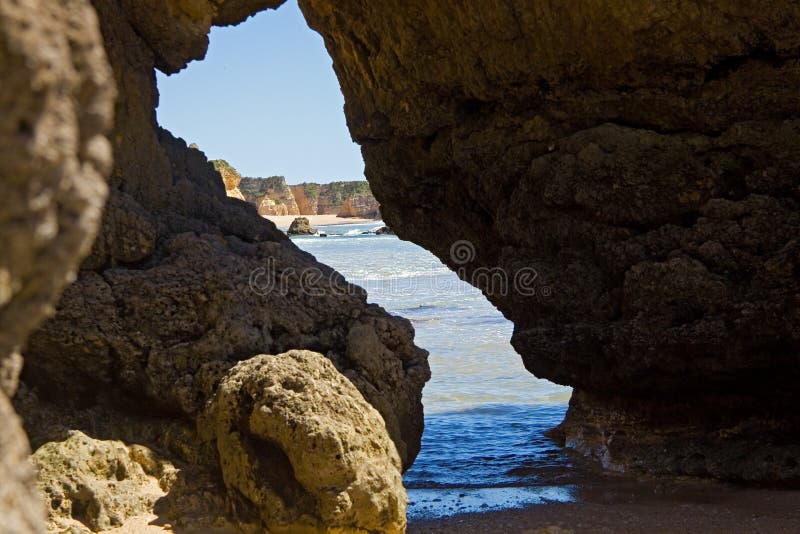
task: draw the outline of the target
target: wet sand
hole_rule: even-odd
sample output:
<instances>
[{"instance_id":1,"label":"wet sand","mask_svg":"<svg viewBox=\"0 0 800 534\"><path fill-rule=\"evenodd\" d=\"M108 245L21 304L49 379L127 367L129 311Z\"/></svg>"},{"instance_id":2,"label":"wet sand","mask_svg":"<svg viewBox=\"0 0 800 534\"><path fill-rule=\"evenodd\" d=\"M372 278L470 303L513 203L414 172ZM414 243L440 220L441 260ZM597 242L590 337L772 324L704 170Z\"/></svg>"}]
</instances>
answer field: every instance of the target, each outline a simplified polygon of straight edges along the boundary
<instances>
[{"instance_id":1,"label":"wet sand","mask_svg":"<svg viewBox=\"0 0 800 534\"><path fill-rule=\"evenodd\" d=\"M311 226L323 226L349 224L357 224L373 222L380 223L372 219L358 218L345 218L334 215L288 215L286 216L266 216L266 218L274 223L278 228L287 229L295 218L300 217L307 217Z\"/></svg>"},{"instance_id":2,"label":"wet sand","mask_svg":"<svg viewBox=\"0 0 800 534\"><path fill-rule=\"evenodd\" d=\"M588 487L576 491L577 503L548 503L515 510L457 515L435 520L422 520L410 522L408 530L409 534L430 533L532 533L544 528L555 527L550 532L622 532L627 533L678 532L699 533L720 532L737 533L741 532L794 533L800 532L800 491L744 488L707 481L665 481L625 479L612 476L595 481Z\"/></svg>"}]
</instances>

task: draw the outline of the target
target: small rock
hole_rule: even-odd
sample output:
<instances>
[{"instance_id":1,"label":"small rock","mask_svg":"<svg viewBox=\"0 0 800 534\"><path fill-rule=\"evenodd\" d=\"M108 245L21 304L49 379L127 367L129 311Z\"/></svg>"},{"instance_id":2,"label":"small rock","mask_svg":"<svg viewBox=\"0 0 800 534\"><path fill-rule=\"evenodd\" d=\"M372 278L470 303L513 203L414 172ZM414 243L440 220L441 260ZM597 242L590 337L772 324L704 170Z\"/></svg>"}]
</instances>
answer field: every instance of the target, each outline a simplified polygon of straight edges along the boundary
<instances>
[{"instance_id":1,"label":"small rock","mask_svg":"<svg viewBox=\"0 0 800 534\"><path fill-rule=\"evenodd\" d=\"M308 217L298 217L293 220L290 226L287 233L289 235L313 235L318 231L313 227L311 226Z\"/></svg>"}]
</instances>

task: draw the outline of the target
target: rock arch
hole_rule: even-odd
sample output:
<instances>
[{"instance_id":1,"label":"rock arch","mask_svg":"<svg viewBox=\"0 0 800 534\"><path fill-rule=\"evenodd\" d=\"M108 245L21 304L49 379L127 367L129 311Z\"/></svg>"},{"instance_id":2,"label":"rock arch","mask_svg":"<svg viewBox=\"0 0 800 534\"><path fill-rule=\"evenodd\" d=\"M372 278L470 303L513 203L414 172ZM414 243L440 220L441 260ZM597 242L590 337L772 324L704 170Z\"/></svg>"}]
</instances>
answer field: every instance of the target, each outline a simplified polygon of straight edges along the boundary
<instances>
[{"instance_id":1,"label":"rock arch","mask_svg":"<svg viewBox=\"0 0 800 534\"><path fill-rule=\"evenodd\" d=\"M798 7L788 3L662 0L642 10L640 2L433 1L299 0L310 25L324 36L345 96L348 126L364 152L368 179L390 227L452 264L451 243L468 240L475 250L466 269L536 270L534 294L489 295L516 326L513 343L532 373L576 388L561 435L566 444L597 457L606 467L783 483L798 481L800 424L796 412L800 321L798 173L800 160ZM69 253L1 276L3 370L17 347L69 279L97 226L108 135L116 160L108 181L110 193L98 238L56 312L27 342L25 383L43 393L39 400L24 392L17 400L36 444L47 440L32 423L63 414L48 399L80 407L79 424L98 423L97 409L171 421L181 430L155 437L167 449L185 444L195 417L230 366L259 352L306 348L323 352L381 414L406 465L418 451L421 422L420 392L429 371L408 323L367 305L361 292L309 300L300 291L262 302L229 275L244 279L270 257L286 267L322 269L243 203L225 198L225 185L203 155L156 126L154 67L172 73L204 55L211 24L234 24L281 0L95 1L93 5L118 91L113 130L108 131L111 83L96 27L76 35L50 15L41 17L68 67L60 75L74 91L54 124L73 131L55 161L71 172L10 165L38 144L2 144L4 180L25 192L28 180L50 175L59 217L71 213L65 190L80 192L77 219L56 219L59 230L74 234ZM0 68L35 52L23 49L20 15L15 3L0 7ZM3 114L3 139L35 139L41 123L9 120ZM21 293L11 281L28 277L46 264L53 285ZM35 73L13 68L5 79L21 80L19 93L0 92L4 110L25 94ZM3 468L17 469L21 438L3 446ZM40 199L26 199L19 219L42 222ZM36 308L23 325L7 314L26 302ZM87 1L70 0L68 13L91 12ZM14 377L2 385L7 393L17 384ZM36 511L20 521L36 524Z\"/></svg>"}]
</instances>

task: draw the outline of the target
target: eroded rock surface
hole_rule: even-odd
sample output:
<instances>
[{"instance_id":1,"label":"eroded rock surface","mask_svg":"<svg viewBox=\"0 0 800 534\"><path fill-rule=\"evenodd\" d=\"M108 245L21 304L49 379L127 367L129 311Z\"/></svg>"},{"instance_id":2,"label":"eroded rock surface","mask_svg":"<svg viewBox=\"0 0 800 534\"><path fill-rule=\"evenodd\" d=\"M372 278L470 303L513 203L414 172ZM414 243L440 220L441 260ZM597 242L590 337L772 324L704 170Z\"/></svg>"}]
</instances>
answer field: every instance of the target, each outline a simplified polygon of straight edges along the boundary
<instances>
[{"instance_id":1,"label":"eroded rock surface","mask_svg":"<svg viewBox=\"0 0 800 534\"><path fill-rule=\"evenodd\" d=\"M513 343L533 373L577 388L560 436L569 445L597 457L608 467L775 482L800 480L796 405L800 338L798 209L800 8L791 3L664 0L643 6L634 0L560 4L486 0L468 2L331 0L300 0L308 21L324 35L345 95L349 128L363 148L368 179L387 221L399 235L427 247L469 279L483 268L500 268L514 285L505 293L487 285L493 277L471 278L516 325ZM209 495L208 501L174 498L166 515L178 517L187 506L229 514L232 501L218 483L226 471L193 426L222 382L231 403L215 404L219 421L231 421L224 405L249 414L238 395L252 381L233 378L252 355L311 348L340 372L380 414L403 466L418 452L422 423L420 391L429 374L424 352L414 347L411 325L365 303L365 295L292 245L252 207L225 196L226 186L204 155L157 127L154 67L172 73L204 55L211 24L233 24L281 0L94 0L107 54L119 92L112 143L115 164L109 178L110 200L95 247L50 319L24 348L24 381L42 398L19 404L32 435L44 436L34 414L65 408L79 430L94 421L88 414L105 409L112 421L145 409L160 422L141 423L142 434L197 471L206 490L174 495ZM0 173L6 186L0 200L0 238L10 252L0 259L0 408L10 425L0 441L0 505L13 532L37 531L42 516L31 497L31 472L21 460L28 448L5 397L16 389L20 345L43 318L86 251L100 217L110 159L106 140L113 90L92 11L84 0L48 4L22 0L0 3ZM313 518L351 518L347 507L316 506L303 507ZM259 429L254 443L278 437L259 412L246 427ZM402 502L391 505L387 490L383 519L395 527ZM259 521L273 521L250 486ZM310 268L325 275L310 284L299 275ZM181 428L177 434L157 435L162 428ZM227 479L243 485L247 472ZM383 460L398 467L384 447Z\"/></svg>"},{"instance_id":2,"label":"eroded rock surface","mask_svg":"<svg viewBox=\"0 0 800 534\"><path fill-rule=\"evenodd\" d=\"M20 420L10 402L4 393L0 392L0 416L3 422L3 430L0 434L0 490L0 513L3 519L0 530L3 534L36 533L44 531L44 510L40 496L35 485L35 472L28 458L30 453L27 437Z\"/></svg>"},{"instance_id":3,"label":"eroded rock surface","mask_svg":"<svg viewBox=\"0 0 800 534\"><path fill-rule=\"evenodd\" d=\"M265 216L275 215L279 216L288 215L300 215L299 210L291 189L283 176L273 176L265 178L242 178L241 189L246 200L254 204L260 215Z\"/></svg>"},{"instance_id":4,"label":"eroded rock surface","mask_svg":"<svg viewBox=\"0 0 800 534\"><path fill-rule=\"evenodd\" d=\"M800 7L791 3L658 1L643 8L640 2L611 0L562 4L524 1L437 2L432 0L394 1L378 5L362 0L300 0L310 24L324 36L345 96L348 124L365 157L367 175L385 220L401 237L419 243L478 285L516 326L512 342L531 372L577 389L561 435L567 444L620 468L796 483L800 475L799 426L795 408L800 357L800 295L797 230L800 219L800 125L796 120L800 99L794 88L800 80ZM488 286L495 278L479 274L489 268L503 271L512 292Z\"/></svg>"},{"instance_id":5,"label":"eroded rock surface","mask_svg":"<svg viewBox=\"0 0 800 534\"><path fill-rule=\"evenodd\" d=\"M198 528L209 528L221 522L246 527L221 481L226 470L215 453L199 439L193 426L231 367L258 354L308 348L323 354L341 382L341 373L376 411L370 417L379 420L396 454L390 475L411 464L419 449L422 426L421 388L429 376L426 352L414 346L411 323L366 303L366 293L297 248L250 204L226 197L227 185L204 154L156 126L154 109L157 101L154 68L174 71L205 52L205 33L211 23L234 23L250 14L242 2L138 2L97 0L94 4L114 77L120 89L112 138L115 163L109 178L110 194L100 233L77 278L58 302L55 315L30 337L24 351L24 395L18 395L17 405L41 452L36 460L45 465L82 452L62 439L43 428L53 426L46 414L65 409L71 424L62 430L83 432L94 440L119 440L128 447L136 442L151 447L169 461L182 462L181 472L195 475L178 479L164 499L159 518L164 521L178 520ZM99 497L96 513L87 518L83 504L59 510L59 525L74 520L94 530L109 528L128 517L127 504L110 501L105 479L83 484ZM299 516L332 517L333 510L304 501L287 503ZM368 517L385 512L388 526L402 514L402 503L372 502ZM69 469L50 478L45 468L40 483L46 487L65 487ZM136 433L123 431L129 418L144 412L154 421L139 420ZM92 444L107 464L117 447ZM343 524L359 524L355 508L341 516ZM151 506L153 500L143 493L135 508ZM163 435L162 428L182 428L177 438ZM104 189L94 197L97 221ZM288 460L277 458L273 469L286 469ZM249 2L249 10L267 7L267 2ZM268 514L260 501L253 503L256 513ZM364 501L357 483L352 502ZM130 494L132 503L139 483L133 478ZM93 415L99 411L107 415L100 426ZM4 364L1 377L17 368ZM241 470L256 469L255 465L240 464Z\"/></svg>"},{"instance_id":6,"label":"eroded rock surface","mask_svg":"<svg viewBox=\"0 0 800 534\"><path fill-rule=\"evenodd\" d=\"M225 187L227 196L241 200L246 200L239 187L242 177L236 169L224 160L210 160L214 167L220 174L223 180ZM190 144L190 148L198 148L196 147L192 147Z\"/></svg>"},{"instance_id":7,"label":"eroded rock surface","mask_svg":"<svg viewBox=\"0 0 800 534\"><path fill-rule=\"evenodd\" d=\"M363 397L352 383L339 373L329 360L320 354L307 351L291 351L285 354L258 356L236 365L223 379L200 424L201 432L216 443L225 484L239 499L234 505L243 517L249 513L259 517L264 528L271 532L403 532L405 528L406 495L402 483L400 458L380 415Z\"/></svg>"},{"instance_id":8,"label":"eroded rock surface","mask_svg":"<svg viewBox=\"0 0 800 534\"><path fill-rule=\"evenodd\" d=\"M15 393L22 359L19 350L27 335L49 314L62 288L74 279L76 268L94 239L107 191L104 178L110 167L111 152L106 134L111 125L114 87L94 12L85 0L69 0L57 3L28 0L0 3L0 197L0 418L3 422L0 445L0 532L20 534L43 531L44 512L33 482L33 471L27 459L28 441L8 398Z\"/></svg>"},{"instance_id":9,"label":"eroded rock surface","mask_svg":"<svg viewBox=\"0 0 800 534\"><path fill-rule=\"evenodd\" d=\"M378 202L371 194L367 195L362 194L360 195L355 195L345 200L342 205L337 214L340 217L376 218L380 217L380 208Z\"/></svg>"},{"instance_id":10,"label":"eroded rock surface","mask_svg":"<svg viewBox=\"0 0 800 534\"><path fill-rule=\"evenodd\" d=\"M33 454L32 459L38 470L38 481L40 489L45 496L49 519L48 530L82 533L96 532L122 526L130 518L151 513L156 503L170 489L176 476L176 470L170 462L162 460L149 448L139 445L128 446L119 441L105 441L94 439L79 431L70 431L63 441L55 441L44 444Z\"/></svg>"}]
</instances>

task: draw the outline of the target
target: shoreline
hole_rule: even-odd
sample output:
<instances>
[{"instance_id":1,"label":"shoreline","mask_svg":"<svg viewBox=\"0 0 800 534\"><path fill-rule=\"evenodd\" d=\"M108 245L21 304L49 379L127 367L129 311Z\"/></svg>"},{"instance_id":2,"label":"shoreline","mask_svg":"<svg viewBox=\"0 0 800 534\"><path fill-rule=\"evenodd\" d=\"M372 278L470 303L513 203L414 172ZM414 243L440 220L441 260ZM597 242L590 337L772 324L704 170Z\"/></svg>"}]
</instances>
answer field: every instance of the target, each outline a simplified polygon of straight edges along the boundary
<instances>
[{"instance_id":1,"label":"shoreline","mask_svg":"<svg viewBox=\"0 0 800 534\"><path fill-rule=\"evenodd\" d=\"M545 502L524 507L478 513L457 514L438 518L409 520L407 534L460 534L464 532L495 532L529 534L542 531L554 534L562 532L642 532L675 532L702 533L723 531L734 532L800 532L800 490L790 490L749 488L707 480L629 478L625 475L599 475L597 479L576 484L576 502Z\"/></svg>"},{"instance_id":2,"label":"shoreline","mask_svg":"<svg viewBox=\"0 0 800 534\"><path fill-rule=\"evenodd\" d=\"M363 224L370 223L381 224L382 220L378 219L374 219L350 217L340 217L336 215L329 214L327 215L296 215L274 216L261 216L271 221L280 229L287 229L296 217L304 217L308 218L310 225L314 227L321 226L329 226L353 224Z\"/></svg>"}]
</instances>

